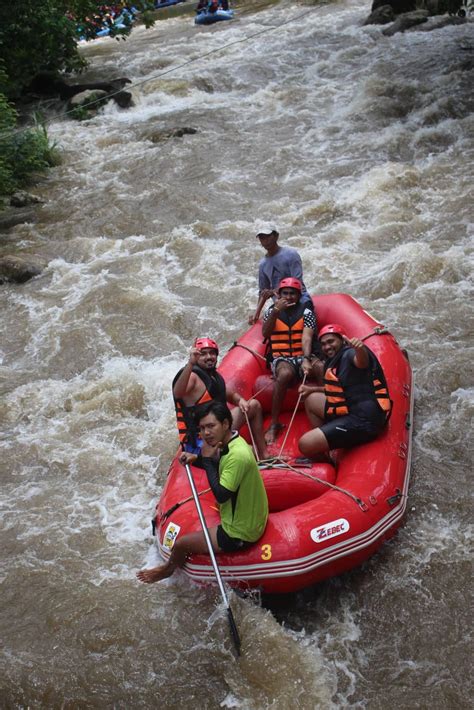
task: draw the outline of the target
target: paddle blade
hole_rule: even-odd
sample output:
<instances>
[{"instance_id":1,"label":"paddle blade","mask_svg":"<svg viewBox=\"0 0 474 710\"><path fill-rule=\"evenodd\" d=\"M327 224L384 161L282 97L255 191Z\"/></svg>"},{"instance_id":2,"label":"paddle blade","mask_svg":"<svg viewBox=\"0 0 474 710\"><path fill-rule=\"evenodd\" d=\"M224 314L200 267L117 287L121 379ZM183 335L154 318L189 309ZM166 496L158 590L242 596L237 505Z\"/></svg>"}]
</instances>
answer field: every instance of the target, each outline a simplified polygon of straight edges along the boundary
<instances>
[{"instance_id":1,"label":"paddle blade","mask_svg":"<svg viewBox=\"0 0 474 710\"><path fill-rule=\"evenodd\" d=\"M241 655L240 651L241 647L241 642L236 624L233 615L232 610L229 605L227 609L230 629L233 639L236 651L238 657Z\"/></svg>"}]
</instances>

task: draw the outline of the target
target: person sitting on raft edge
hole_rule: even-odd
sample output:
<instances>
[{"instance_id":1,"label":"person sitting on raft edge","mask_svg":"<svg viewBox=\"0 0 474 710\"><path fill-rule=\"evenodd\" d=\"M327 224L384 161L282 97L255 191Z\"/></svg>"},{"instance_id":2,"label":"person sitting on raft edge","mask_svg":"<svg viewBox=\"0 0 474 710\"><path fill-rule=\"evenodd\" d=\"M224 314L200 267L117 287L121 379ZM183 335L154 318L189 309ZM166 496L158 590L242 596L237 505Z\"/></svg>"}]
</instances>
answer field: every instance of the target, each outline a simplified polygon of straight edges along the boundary
<instances>
[{"instance_id":1,"label":"person sitting on raft edge","mask_svg":"<svg viewBox=\"0 0 474 710\"><path fill-rule=\"evenodd\" d=\"M269 343L272 374L275 380L272 399L271 422L265 436L267 445L273 444L283 426L279 421L279 417L287 389L304 376L309 376L322 383L323 364L317 354L313 352L313 337L317 327L315 314L302 298L302 284L298 279L289 277L281 280L278 287L278 299L265 314L262 326L262 335Z\"/></svg>"},{"instance_id":2,"label":"person sitting on raft edge","mask_svg":"<svg viewBox=\"0 0 474 710\"><path fill-rule=\"evenodd\" d=\"M303 281L303 270L301 258L296 249L278 245L279 232L273 224L258 222L256 236L267 253L260 261L258 271L258 301L255 311L248 319L249 326L255 324L259 318L264 305L269 298L277 299L277 291L278 285L283 278L292 277L300 281L302 288L301 300L305 302L309 309L313 310L313 303L310 295L307 291Z\"/></svg>"},{"instance_id":3,"label":"person sitting on raft edge","mask_svg":"<svg viewBox=\"0 0 474 710\"><path fill-rule=\"evenodd\" d=\"M201 442L194 418L194 413L197 406L213 399L225 403L236 405L232 411L233 428L238 431L247 418L252 429L257 450L255 454L261 460L267 458L267 450L263 430L263 415L260 403L255 399L247 400L238 393L227 389L225 381L216 368L219 351L218 345L212 338L200 337L195 340L189 355L187 364L179 370L173 381L172 390L176 413L177 425L180 442L184 451L199 454Z\"/></svg>"},{"instance_id":4,"label":"person sitting on raft edge","mask_svg":"<svg viewBox=\"0 0 474 710\"><path fill-rule=\"evenodd\" d=\"M372 441L380 435L388 421L392 406L385 377L381 366L375 355L357 338L348 339L341 324L330 324L323 327L319 333L319 338L323 354L327 359L325 363L323 386L311 386L301 385L299 391L304 397L305 408L313 429L302 436L298 445L303 455L314 460L323 459L331 449L348 448Z\"/></svg>"},{"instance_id":5,"label":"person sitting on raft edge","mask_svg":"<svg viewBox=\"0 0 474 710\"><path fill-rule=\"evenodd\" d=\"M200 406L195 414L203 442L201 455L183 452L179 459L184 465L192 463L205 470L210 486L219 506L220 524L208 530L214 552L232 553L243 550L258 540L264 533L268 518L268 499L261 475L251 448L237 432L232 430L232 415L227 406L219 402L211 401ZM162 580L172 575L176 568L184 565L188 556L192 554L209 554L203 530L176 537L168 562L155 568L141 570L135 574L140 582L149 584Z\"/></svg>"}]
</instances>

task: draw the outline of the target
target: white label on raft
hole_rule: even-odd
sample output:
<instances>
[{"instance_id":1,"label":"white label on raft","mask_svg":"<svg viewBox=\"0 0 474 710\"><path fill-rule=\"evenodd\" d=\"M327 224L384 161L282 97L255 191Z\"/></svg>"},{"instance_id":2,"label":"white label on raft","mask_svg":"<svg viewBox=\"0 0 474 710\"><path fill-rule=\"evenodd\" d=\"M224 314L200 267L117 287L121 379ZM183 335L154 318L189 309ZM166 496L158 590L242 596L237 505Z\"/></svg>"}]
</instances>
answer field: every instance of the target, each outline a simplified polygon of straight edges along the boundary
<instances>
[{"instance_id":1,"label":"white label on raft","mask_svg":"<svg viewBox=\"0 0 474 710\"><path fill-rule=\"evenodd\" d=\"M312 540L318 543L337 536L349 531L350 527L349 522L345 519L342 518L328 523L322 526L312 529L310 534Z\"/></svg>"},{"instance_id":2,"label":"white label on raft","mask_svg":"<svg viewBox=\"0 0 474 710\"><path fill-rule=\"evenodd\" d=\"M170 522L167 527L166 531L163 538L163 547L167 548L171 550L180 531L180 526Z\"/></svg>"}]
</instances>

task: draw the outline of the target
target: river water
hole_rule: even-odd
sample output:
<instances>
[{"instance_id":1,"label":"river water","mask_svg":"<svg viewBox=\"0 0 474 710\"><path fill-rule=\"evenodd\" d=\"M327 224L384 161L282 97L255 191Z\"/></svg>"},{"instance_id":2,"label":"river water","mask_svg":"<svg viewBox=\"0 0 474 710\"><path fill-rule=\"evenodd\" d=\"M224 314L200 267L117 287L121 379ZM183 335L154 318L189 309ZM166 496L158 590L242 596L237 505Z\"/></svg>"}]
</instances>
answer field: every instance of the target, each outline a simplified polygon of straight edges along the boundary
<instances>
[{"instance_id":1,"label":"river water","mask_svg":"<svg viewBox=\"0 0 474 710\"><path fill-rule=\"evenodd\" d=\"M24 285L1 287L0 386L2 518L1 708L274 708L469 708L471 694L469 657L469 545L472 394L472 94L473 24L383 37L381 26L361 27L369 6L350 0L318 6L283 3L240 13L235 21L197 30L188 16L160 22L152 29L136 28L126 42L101 39L83 49L91 64L85 79L129 76L136 106L126 112L110 103L96 118L82 123L51 116L50 135L63 149L63 163L35 190L47 202L36 210L35 221L19 225L0 239L0 251L37 255L46 266L40 277ZM307 287L314 292L349 292L390 329L409 352L417 383L411 494L405 526L366 566L284 601L231 598L243 642L243 658L235 660L218 591L194 586L182 574L147 588L134 580L136 570L157 560L149 521L177 443L169 385L196 334L215 336L224 351L243 330L256 298L256 268L262 250L254 236L256 219L271 219L280 227L280 242L297 248L302 256ZM162 140L164 132L185 126L196 133Z\"/></svg>"}]
</instances>

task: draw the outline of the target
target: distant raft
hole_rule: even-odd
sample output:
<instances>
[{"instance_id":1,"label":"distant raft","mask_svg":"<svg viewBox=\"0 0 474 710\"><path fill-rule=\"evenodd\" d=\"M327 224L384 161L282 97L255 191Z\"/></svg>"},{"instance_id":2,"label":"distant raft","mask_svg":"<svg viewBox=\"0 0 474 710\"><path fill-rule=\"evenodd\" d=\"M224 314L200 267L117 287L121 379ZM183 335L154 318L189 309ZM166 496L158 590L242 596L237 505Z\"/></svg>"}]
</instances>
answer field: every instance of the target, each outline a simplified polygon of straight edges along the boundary
<instances>
[{"instance_id":1,"label":"distant raft","mask_svg":"<svg viewBox=\"0 0 474 710\"><path fill-rule=\"evenodd\" d=\"M194 21L196 25L209 25L220 21L229 20L233 19L234 15L234 11L231 9L226 10L222 9L218 9L212 12L212 11L206 9L198 11Z\"/></svg>"},{"instance_id":2,"label":"distant raft","mask_svg":"<svg viewBox=\"0 0 474 710\"><path fill-rule=\"evenodd\" d=\"M133 7L130 9L124 8L120 14L114 17L112 22L106 22L96 33L96 37L104 37L109 35L112 28L115 30L120 30L125 29L131 25L134 21L137 10Z\"/></svg>"},{"instance_id":3,"label":"distant raft","mask_svg":"<svg viewBox=\"0 0 474 710\"><path fill-rule=\"evenodd\" d=\"M155 9L160 9L176 5L185 1L186 0L155 0L154 5Z\"/></svg>"}]
</instances>

